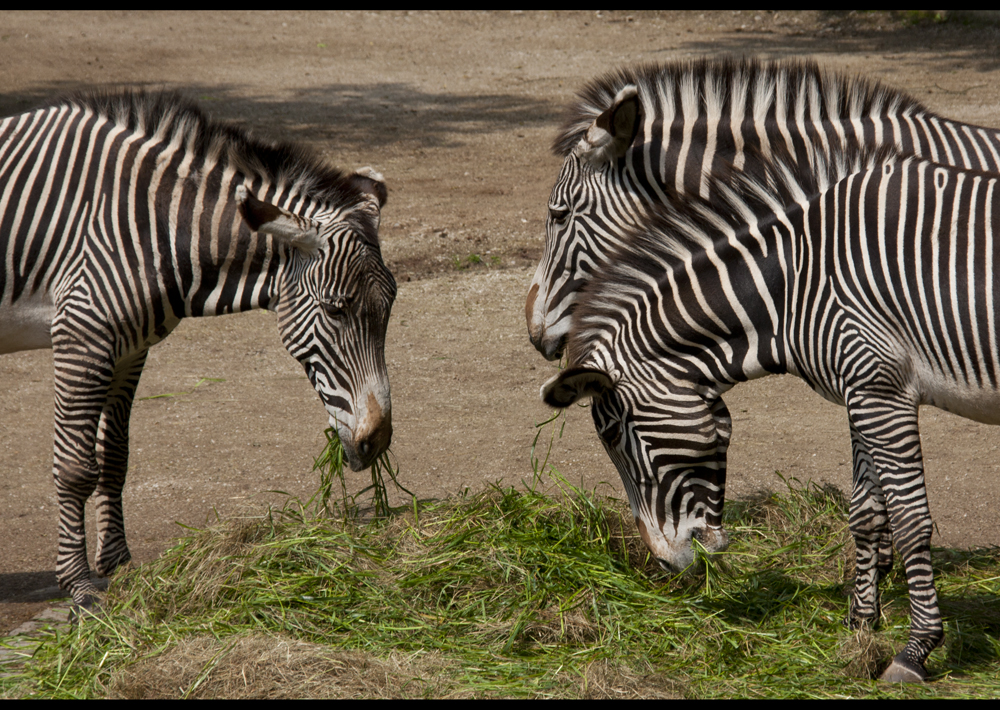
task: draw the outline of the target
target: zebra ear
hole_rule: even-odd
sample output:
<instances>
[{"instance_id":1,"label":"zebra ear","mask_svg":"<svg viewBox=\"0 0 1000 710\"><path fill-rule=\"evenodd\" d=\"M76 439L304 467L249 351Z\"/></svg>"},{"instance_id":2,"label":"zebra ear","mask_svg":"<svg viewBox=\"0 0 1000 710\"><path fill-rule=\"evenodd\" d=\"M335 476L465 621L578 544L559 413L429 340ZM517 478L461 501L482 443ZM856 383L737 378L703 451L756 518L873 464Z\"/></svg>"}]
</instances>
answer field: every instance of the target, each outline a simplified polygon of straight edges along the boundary
<instances>
[{"instance_id":1,"label":"zebra ear","mask_svg":"<svg viewBox=\"0 0 1000 710\"><path fill-rule=\"evenodd\" d=\"M603 163L611 162L623 157L635 138L640 121L641 106L635 85L628 85L619 91L614 100L611 107L598 116L588 130L582 142L581 156L593 165L598 166Z\"/></svg>"},{"instance_id":2,"label":"zebra ear","mask_svg":"<svg viewBox=\"0 0 1000 710\"><path fill-rule=\"evenodd\" d=\"M597 396L614 386L611 379L605 372L589 368L577 367L564 370L549 380L542 386L540 394L543 401L550 406L558 408L564 408L586 397Z\"/></svg>"},{"instance_id":3,"label":"zebra ear","mask_svg":"<svg viewBox=\"0 0 1000 710\"><path fill-rule=\"evenodd\" d=\"M380 209L386 204L387 198L387 191L383 175L370 167L364 167L357 170L348 177L349 181L356 187L368 195L369 199Z\"/></svg>"},{"instance_id":4,"label":"zebra ear","mask_svg":"<svg viewBox=\"0 0 1000 710\"><path fill-rule=\"evenodd\" d=\"M247 190L246 186L238 185L235 192L235 198L241 215L249 228L253 231L271 235L297 249L307 254L313 255L325 244L319 233L319 225L316 221L293 214L279 207L259 200Z\"/></svg>"},{"instance_id":5,"label":"zebra ear","mask_svg":"<svg viewBox=\"0 0 1000 710\"><path fill-rule=\"evenodd\" d=\"M380 211L387 201L387 192L384 177L371 167L362 167L348 177L349 182L365 195L365 199L359 209L373 221L374 230L374 242L378 243L377 232L380 222ZM362 229L366 234L367 230Z\"/></svg>"}]
</instances>

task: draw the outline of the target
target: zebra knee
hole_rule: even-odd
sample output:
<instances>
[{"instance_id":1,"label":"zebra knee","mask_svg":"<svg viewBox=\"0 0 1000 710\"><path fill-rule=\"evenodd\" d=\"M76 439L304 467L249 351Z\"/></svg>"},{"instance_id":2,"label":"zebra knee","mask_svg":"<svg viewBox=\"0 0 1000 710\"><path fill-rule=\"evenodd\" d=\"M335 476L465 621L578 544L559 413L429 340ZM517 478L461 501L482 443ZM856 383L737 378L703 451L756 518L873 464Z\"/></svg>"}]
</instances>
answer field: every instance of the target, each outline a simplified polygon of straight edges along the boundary
<instances>
[{"instance_id":1,"label":"zebra knee","mask_svg":"<svg viewBox=\"0 0 1000 710\"><path fill-rule=\"evenodd\" d=\"M878 554L877 569L881 575L886 575L892 570L894 562L892 536L889 530L885 530L879 541Z\"/></svg>"},{"instance_id":2,"label":"zebra knee","mask_svg":"<svg viewBox=\"0 0 1000 710\"><path fill-rule=\"evenodd\" d=\"M930 544L933 532L933 522L929 516L921 517L895 527L892 532L892 540L889 544L889 551L890 557L893 543L905 562L912 557L925 553L929 554Z\"/></svg>"},{"instance_id":3,"label":"zebra knee","mask_svg":"<svg viewBox=\"0 0 1000 710\"><path fill-rule=\"evenodd\" d=\"M100 545L95 557L95 570L100 576L110 577L116 569L128 563L131 559L131 554L123 535L117 537L113 542Z\"/></svg>"}]
</instances>

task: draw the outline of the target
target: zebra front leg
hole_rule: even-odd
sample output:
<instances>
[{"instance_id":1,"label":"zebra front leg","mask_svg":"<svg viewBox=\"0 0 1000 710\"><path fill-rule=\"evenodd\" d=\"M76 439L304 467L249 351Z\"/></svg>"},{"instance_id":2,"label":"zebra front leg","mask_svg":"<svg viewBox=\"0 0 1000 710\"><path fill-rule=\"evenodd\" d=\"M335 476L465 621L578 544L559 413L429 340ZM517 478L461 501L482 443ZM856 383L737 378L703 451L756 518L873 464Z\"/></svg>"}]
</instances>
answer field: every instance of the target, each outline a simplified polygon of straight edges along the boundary
<instances>
[{"instance_id":1,"label":"zebra front leg","mask_svg":"<svg viewBox=\"0 0 1000 710\"><path fill-rule=\"evenodd\" d=\"M720 397L711 404L710 409L715 422L717 438L717 453L724 461L726 458L729 444L731 439L732 429L732 422L731 415L727 407Z\"/></svg>"},{"instance_id":2,"label":"zebra front leg","mask_svg":"<svg viewBox=\"0 0 1000 710\"><path fill-rule=\"evenodd\" d=\"M53 339L55 379L54 418L54 457L53 470L59 508L59 540L56 573L59 586L72 596L74 603L85 608L92 607L97 597L97 591L90 579L84 521L85 503L97 486L100 473L96 457L96 442L98 423L105 404L110 371L110 361L86 346L75 347L62 338L54 324Z\"/></svg>"},{"instance_id":3,"label":"zebra front leg","mask_svg":"<svg viewBox=\"0 0 1000 710\"><path fill-rule=\"evenodd\" d=\"M930 551L932 522L927 501L919 436L916 403L901 397L891 398L881 394L854 393L847 401L850 418L866 448L871 454L886 501L893 538L906 570L911 612L911 627L909 640L903 651L896 655L880 679L891 682L914 682L926 679L925 659L944 639L943 626L934 585Z\"/></svg>"},{"instance_id":4,"label":"zebra front leg","mask_svg":"<svg viewBox=\"0 0 1000 710\"><path fill-rule=\"evenodd\" d=\"M721 398L710 404L710 409L716 426L716 459L718 467L717 485L721 486L723 493L726 481L728 445L730 445L732 430L732 419L728 408Z\"/></svg>"},{"instance_id":5,"label":"zebra front leg","mask_svg":"<svg viewBox=\"0 0 1000 710\"><path fill-rule=\"evenodd\" d=\"M849 526L856 545L856 563L854 587L847 624L854 629L864 625L877 626L880 616L879 585L880 577L892 569L891 535L885 499L870 452L852 422L850 426L852 447L853 479Z\"/></svg>"},{"instance_id":6,"label":"zebra front leg","mask_svg":"<svg viewBox=\"0 0 1000 710\"><path fill-rule=\"evenodd\" d=\"M122 492L127 472L129 448L129 422L134 396L149 349L143 350L119 361L115 369L113 378L101 416L96 445L97 459L100 473L96 489L97 527L98 540L95 556L95 570L103 576L110 576L117 567L128 562L131 558L125 535L122 500Z\"/></svg>"}]
</instances>

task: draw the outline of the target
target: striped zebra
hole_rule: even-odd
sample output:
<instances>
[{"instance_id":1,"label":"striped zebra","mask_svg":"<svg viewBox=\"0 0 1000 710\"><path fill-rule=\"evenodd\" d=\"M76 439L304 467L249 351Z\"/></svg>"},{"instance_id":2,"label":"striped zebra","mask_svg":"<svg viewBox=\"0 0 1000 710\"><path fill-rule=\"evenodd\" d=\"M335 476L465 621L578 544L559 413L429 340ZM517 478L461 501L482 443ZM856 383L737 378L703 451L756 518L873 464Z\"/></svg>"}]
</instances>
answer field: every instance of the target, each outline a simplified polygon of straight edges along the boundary
<instances>
[{"instance_id":1,"label":"striped zebra","mask_svg":"<svg viewBox=\"0 0 1000 710\"><path fill-rule=\"evenodd\" d=\"M932 405L977 421L1000 424L1000 244L994 244L994 225L1000 224L1000 174L953 168L881 151L874 156L805 170L785 156L755 176L739 173L709 182L722 206L697 200L656 210L643 230L636 230L582 292L568 340L568 367L541 388L544 401L559 408L590 396L596 430L623 479L639 532L652 554L668 569L684 568L693 562L692 539L711 551L724 550L729 542L722 524L729 422L719 417L723 394L737 383L776 372L798 375L823 397L847 407L853 439L868 463L856 468L850 527L857 543L856 578L849 618L852 625L878 622L879 531L870 516L883 516L906 568L912 614L911 638L882 677L893 682L925 679L924 659L944 638L929 555L932 529L925 488L917 417L919 405Z\"/></svg>"},{"instance_id":2,"label":"striped zebra","mask_svg":"<svg viewBox=\"0 0 1000 710\"><path fill-rule=\"evenodd\" d=\"M58 582L79 606L92 606L97 593L90 579L84 527L84 504L97 490L96 572L106 576L130 558L124 531L122 495L128 460L128 427L134 394L150 347L167 336L183 317L216 315L262 308L274 310L283 345L303 366L338 432L352 469L365 468L388 447L392 433L390 395L384 356L385 333L397 286L381 258L378 236L379 216L387 194L381 176L368 168L349 175L326 166L300 147L259 141L244 130L214 123L177 95L124 92L73 97L0 121L0 251L6 258L0 273L0 353L39 348L53 348L55 379L54 475L59 505Z\"/></svg>"},{"instance_id":3,"label":"striped zebra","mask_svg":"<svg viewBox=\"0 0 1000 710\"><path fill-rule=\"evenodd\" d=\"M1000 133L996 130L962 124L936 116L910 97L872 81L822 71L813 63L740 61L729 59L624 68L586 85L553 147L565 162L550 196L544 252L529 289L525 309L531 343L550 360L562 355L576 301L587 282L607 265L627 232L648 222L650 211L684 194L711 198L710 173L747 167L749 156L769 157L775 151L791 155L801 164L861 147L889 146L901 155L927 156L933 161L969 169L1000 171ZM877 501L883 498L863 443L852 430L855 493L852 515L865 518L878 539L877 565L882 571L892 567L892 544L884 514L859 501ZM723 459L732 421L721 400L713 413L721 436L719 456Z\"/></svg>"},{"instance_id":4,"label":"striped zebra","mask_svg":"<svg viewBox=\"0 0 1000 710\"><path fill-rule=\"evenodd\" d=\"M913 155L965 169L1000 172L1000 131L943 119L904 94L869 80L822 71L814 62L764 62L727 59L629 67L607 74L584 87L552 149L565 160L549 199L544 252L526 296L526 315L531 342L548 359L557 359L563 351L574 306L583 285L608 262L627 230L644 224L651 207L686 193L709 197L709 173L725 165L743 169L749 152L767 157L778 147L807 162L817 150L827 154L856 147L890 145L902 156Z\"/></svg>"}]
</instances>

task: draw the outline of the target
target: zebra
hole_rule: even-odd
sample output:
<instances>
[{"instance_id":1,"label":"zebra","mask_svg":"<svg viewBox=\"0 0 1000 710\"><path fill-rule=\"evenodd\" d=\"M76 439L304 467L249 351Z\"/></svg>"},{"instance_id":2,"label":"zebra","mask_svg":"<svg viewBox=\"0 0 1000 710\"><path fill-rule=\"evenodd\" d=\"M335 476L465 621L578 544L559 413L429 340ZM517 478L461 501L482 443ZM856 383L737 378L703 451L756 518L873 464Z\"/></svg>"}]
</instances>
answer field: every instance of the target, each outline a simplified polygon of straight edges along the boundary
<instances>
[{"instance_id":1,"label":"zebra","mask_svg":"<svg viewBox=\"0 0 1000 710\"><path fill-rule=\"evenodd\" d=\"M542 400L558 408L591 396L593 419L600 438L622 477L641 538L664 568L677 570L693 563L693 539L710 552L725 550L729 542L722 523L729 427L721 395L740 382L774 373L796 374L824 398L847 407L853 443L866 463L856 468L849 526L857 545L856 576L848 620L853 626L878 623L881 530L888 526L906 569L912 617L910 640L881 677L891 682L926 679L925 659L944 637L929 555L932 526L924 483L917 414L919 405L932 405L981 422L1000 424L1000 250L994 243L995 225L1000 223L1000 174L942 166L911 156L904 158L883 150L828 162L819 154L814 171L785 155L759 159L762 171L709 178L716 200L662 206L618 248L612 261L582 291L568 339L567 368L542 385Z\"/></svg>"},{"instance_id":2,"label":"zebra","mask_svg":"<svg viewBox=\"0 0 1000 710\"><path fill-rule=\"evenodd\" d=\"M583 88L552 148L565 161L549 197L544 252L531 282L525 305L530 342L550 361L561 357L579 291L607 262L628 229L643 225L650 209L680 195L710 196L708 174L725 166L743 169L751 152L767 158L777 147L806 162L818 151L828 154L858 146L892 145L899 154L921 156L940 164L994 172L1000 171L1000 131L956 122L936 115L909 96L871 80L823 71L813 62L767 62L729 58L624 67L596 79Z\"/></svg>"},{"instance_id":3,"label":"zebra","mask_svg":"<svg viewBox=\"0 0 1000 710\"><path fill-rule=\"evenodd\" d=\"M0 251L6 258L0 273L0 353L39 348L53 349L55 384L53 472L59 506L58 583L79 607L91 607L99 598L90 577L84 526L84 502L97 491L96 571L105 577L131 558L125 536L122 502L128 459L130 408L149 348L167 336L182 318L235 313L263 307L275 312L282 343L304 368L342 442L351 468L367 468L389 445L392 433L390 391L384 355L385 333L397 285L381 257L377 228L387 193L382 176L368 167L349 175L326 165L302 147L258 139L245 129L212 121L178 94L123 91L75 95L0 121Z\"/></svg>"},{"instance_id":4,"label":"zebra","mask_svg":"<svg viewBox=\"0 0 1000 710\"><path fill-rule=\"evenodd\" d=\"M871 80L823 71L812 62L767 62L729 59L625 67L599 78L584 87L552 149L565 160L549 199L544 252L529 287L525 306L530 340L548 360L561 357L578 297L587 282L607 266L627 233L646 224L651 210L687 194L711 199L712 172L747 169L758 156L766 160L775 152L791 155L802 164L862 147L886 146L901 155L925 156L938 163L979 170L1000 171L1000 131L960 123L937 116L910 97ZM853 514L866 517L882 537L877 544L879 569L892 568L891 534L869 502L883 498L864 447L852 431L853 466L858 506L870 501ZM725 457L724 443L731 428L729 413L720 402L713 414L721 434L719 457Z\"/></svg>"}]
</instances>

